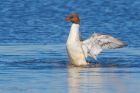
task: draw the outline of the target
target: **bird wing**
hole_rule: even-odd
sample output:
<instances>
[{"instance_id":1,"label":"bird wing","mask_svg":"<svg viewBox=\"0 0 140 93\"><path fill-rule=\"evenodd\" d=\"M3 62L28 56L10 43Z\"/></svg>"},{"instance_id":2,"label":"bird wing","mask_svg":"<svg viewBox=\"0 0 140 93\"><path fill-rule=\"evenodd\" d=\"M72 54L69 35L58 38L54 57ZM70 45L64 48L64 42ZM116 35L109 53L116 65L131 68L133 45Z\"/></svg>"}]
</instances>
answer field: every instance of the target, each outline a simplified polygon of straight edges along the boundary
<instances>
[{"instance_id":1,"label":"bird wing","mask_svg":"<svg viewBox=\"0 0 140 93\"><path fill-rule=\"evenodd\" d=\"M90 42L96 42L94 43L100 46L100 47L104 49L105 48L106 49L110 49L121 48L127 45L127 44L121 41L120 40L113 37L109 35L106 35L95 33L91 35L89 39L92 41Z\"/></svg>"},{"instance_id":2,"label":"bird wing","mask_svg":"<svg viewBox=\"0 0 140 93\"><path fill-rule=\"evenodd\" d=\"M103 49L112 49L121 48L127 45L127 44L121 41L120 40L113 37L109 35L99 34L100 33L95 33L93 34L86 40L82 42L82 47L84 47L83 50L85 54L90 56L93 57L99 54L102 50ZM88 50L88 54L87 52Z\"/></svg>"}]
</instances>

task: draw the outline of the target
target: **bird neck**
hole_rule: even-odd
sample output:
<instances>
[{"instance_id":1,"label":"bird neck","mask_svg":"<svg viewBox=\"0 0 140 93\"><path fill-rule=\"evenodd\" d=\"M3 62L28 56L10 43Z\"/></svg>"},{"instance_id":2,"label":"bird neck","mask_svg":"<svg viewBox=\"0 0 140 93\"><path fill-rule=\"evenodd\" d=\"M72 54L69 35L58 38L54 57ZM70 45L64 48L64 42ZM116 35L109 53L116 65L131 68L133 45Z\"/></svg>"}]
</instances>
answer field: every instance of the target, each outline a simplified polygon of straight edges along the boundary
<instances>
[{"instance_id":1,"label":"bird neck","mask_svg":"<svg viewBox=\"0 0 140 93\"><path fill-rule=\"evenodd\" d=\"M79 32L79 29L80 25L79 24L73 23L71 27L70 32Z\"/></svg>"},{"instance_id":2,"label":"bird neck","mask_svg":"<svg viewBox=\"0 0 140 93\"><path fill-rule=\"evenodd\" d=\"M71 27L70 32L68 37L68 41L71 42L73 42L77 40L80 40L79 31L79 29L80 25L78 24L73 23Z\"/></svg>"}]
</instances>

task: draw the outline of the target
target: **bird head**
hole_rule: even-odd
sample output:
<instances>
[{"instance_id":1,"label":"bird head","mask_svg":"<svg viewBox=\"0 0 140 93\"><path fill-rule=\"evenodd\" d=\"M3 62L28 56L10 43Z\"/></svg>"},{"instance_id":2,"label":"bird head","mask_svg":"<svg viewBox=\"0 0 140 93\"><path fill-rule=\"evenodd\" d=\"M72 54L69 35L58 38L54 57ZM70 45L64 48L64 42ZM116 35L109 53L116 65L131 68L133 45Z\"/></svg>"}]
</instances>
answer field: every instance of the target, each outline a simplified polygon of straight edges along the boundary
<instances>
[{"instance_id":1,"label":"bird head","mask_svg":"<svg viewBox=\"0 0 140 93\"><path fill-rule=\"evenodd\" d=\"M64 19L67 21L69 21L73 23L78 24L80 23L80 20L78 14L74 13L73 13L69 15Z\"/></svg>"}]
</instances>

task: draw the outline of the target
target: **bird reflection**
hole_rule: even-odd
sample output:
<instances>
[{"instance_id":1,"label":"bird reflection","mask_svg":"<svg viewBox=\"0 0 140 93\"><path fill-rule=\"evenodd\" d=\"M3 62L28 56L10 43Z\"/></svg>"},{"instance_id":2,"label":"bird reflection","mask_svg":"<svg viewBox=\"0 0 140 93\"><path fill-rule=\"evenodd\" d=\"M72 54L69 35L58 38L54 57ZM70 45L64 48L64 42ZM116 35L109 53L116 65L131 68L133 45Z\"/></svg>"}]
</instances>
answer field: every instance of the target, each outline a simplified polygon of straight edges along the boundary
<instances>
[{"instance_id":1,"label":"bird reflection","mask_svg":"<svg viewBox=\"0 0 140 93\"><path fill-rule=\"evenodd\" d=\"M77 67L69 66L68 71L68 81L69 93L127 93L125 84L119 75L118 75L111 73L105 73L104 70L105 69L107 68L93 67L92 68L84 67L86 68L82 67Z\"/></svg>"}]
</instances>

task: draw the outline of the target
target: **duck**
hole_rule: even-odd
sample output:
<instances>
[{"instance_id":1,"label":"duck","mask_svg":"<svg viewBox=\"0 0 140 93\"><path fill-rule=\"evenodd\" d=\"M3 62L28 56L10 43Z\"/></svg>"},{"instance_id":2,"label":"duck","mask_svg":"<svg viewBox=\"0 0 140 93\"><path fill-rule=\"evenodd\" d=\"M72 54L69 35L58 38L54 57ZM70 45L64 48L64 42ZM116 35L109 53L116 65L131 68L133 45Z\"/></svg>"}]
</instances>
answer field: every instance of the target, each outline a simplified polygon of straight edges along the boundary
<instances>
[{"instance_id":1,"label":"duck","mask_svg":"<svg viewBox=\"0 0 140 93\"><path fill-rule=\"evenodd\" d=\"M75 66L82 66L90 64L86 61L88 57L90 57L94 59L95 60L97 60L97 56L103 51L101 50L107 49L111 49L122 48L128 45L122 41L118 39L113 37L114 36L104 34L96 33L95 32L89 36L86 40L82 40L81 37L79 30L80 26L80 19L78 14L76 13L72 13L67 16L66 16L65 20L68 22L72 22L72 23L68 37L66 44L66 48L68 56L70 63L71 64Z\"/></svg>"}]
</instances>

